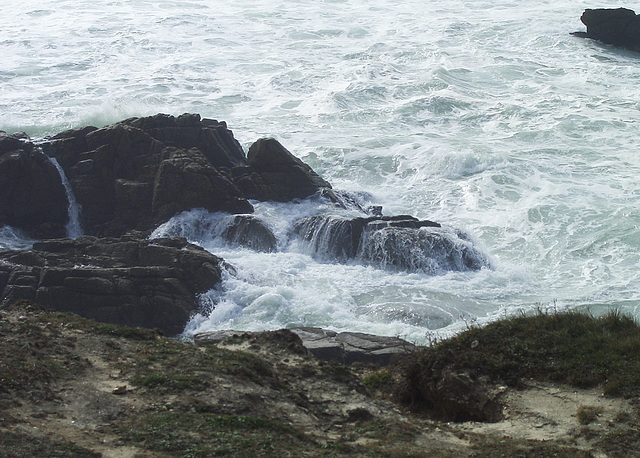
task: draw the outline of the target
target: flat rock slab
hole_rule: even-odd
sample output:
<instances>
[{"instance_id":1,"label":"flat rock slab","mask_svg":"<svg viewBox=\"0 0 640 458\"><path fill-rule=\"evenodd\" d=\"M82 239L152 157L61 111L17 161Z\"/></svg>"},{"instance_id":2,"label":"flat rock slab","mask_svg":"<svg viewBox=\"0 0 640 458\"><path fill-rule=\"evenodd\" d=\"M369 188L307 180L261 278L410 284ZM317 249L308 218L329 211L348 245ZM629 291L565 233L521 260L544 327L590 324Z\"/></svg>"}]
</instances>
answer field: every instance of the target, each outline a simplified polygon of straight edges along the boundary
<instances>
[{"instance_id":1,"label":"flat rock slab","mask_svg":"<svg viewBox=\"0 0 640 458\"><path fill-rule=\"evenodd\" d=\"M302 327L289 329L300 338L304 347L312 354L319 359L329 361L338 361L345 364L351 364L355 362L373 363L382 366L386 366L396 357L408 354L416 350L416 346L402 339L395 337L387 337L355 332L343 332L339 333L332 331L314 327ZM245 334L256 334L250 332L227 330L200 333L194 336L194 344L199 345L215 345L237 336Z\"/></svg>"}]
</instances>

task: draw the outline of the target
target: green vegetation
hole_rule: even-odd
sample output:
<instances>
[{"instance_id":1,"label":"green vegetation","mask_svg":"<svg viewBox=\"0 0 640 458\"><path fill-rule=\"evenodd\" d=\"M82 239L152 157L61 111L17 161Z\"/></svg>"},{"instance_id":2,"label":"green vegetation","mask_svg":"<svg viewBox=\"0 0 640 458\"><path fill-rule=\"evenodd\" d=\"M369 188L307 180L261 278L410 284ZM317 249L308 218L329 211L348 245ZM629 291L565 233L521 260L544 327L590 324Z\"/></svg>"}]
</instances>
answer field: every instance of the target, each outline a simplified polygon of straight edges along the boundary
<instances>
[{"instance_id":1,"label":"green vegetation","mask_svg":"<svg viewBox=\"0 0 640 458\"><path fill-rule=\"evenodd\" d=\"M581 406L577 409L576 416L578 422L582 425L587 425L595 421L602 413L602 408L593 406Z\"/></svg>"},{"instance_id":2,"label":"green vegetation","mask_svg":"<svg viewBox=\"0 0 640 458\"><path fill-rule=\"evenodd\" d=\"M631 318L614 311L598 318L585 313L569 312L551 314L539 313L533 316L521 316L498 321L481 328L473 328L453 338L424 349L405 361L401 367L402 379L396 392L403 401L419 408L437 410L439 399L446 398L447 381L459 387L465 380L475 389L481 386L483 380L515 387L521 386L525 380L557 382L580 388L602 387L606 395L631 397L640 393L640 326ZM477 412L461 412L455 407L457 419L479 419ZM487 401L484 393L471 394L477 397L477 405Z\"/></svg>"},{"instance_id":3,"label":"green vegetation","mask_svg":"<svg viewBox=\"0 0 640 458\"><path fill-rule=\"evenodd\" d=\"M238 456L239 450L246 456L277 456L279 450L290 450L307 446L316 447L315 443L293 428L278 421L239 415L224 415L202 412L193 412L177 410L171 411L155 410L135 417L135 421L125 424L119 431L124 439L147 450L169 453L173 456L190 457L229 456Z\"/></svg>"},{"instance_id":4,"label":"green vegetation","mask_svg":"<svg viewBox=\"0 0 640 458\"><path fill-rule=\"evenodd\" d=\"M506 458L527 458L550 457L575 458L592 458L594 455L590 452L566 445L557 444L550 441L519 440L507 437L498 438L494 437L474 437L472 440L472 456L479 457Z\"/></svg>"},{"instance_id":5,"label":"green vegetation","mask_svg":"<svg viewBox=\"0 0 640 458\"><path fill-rule=\"evenodd\" d=\"M201 391L215 386L215 377L220 374L233 376L250 381L258 385L278 383L269 365L262 359L255 355L240 351L232 351L212 346L201 349L194 348L192 344L168 339L163 339L150 343L142 343L141 350L131 355L120 363L121 369L130 375L130 380L133 385L164 393L176 393L188 390Z\"/></svg>"},{"instance_id":6,"label":"green vegetation","mask_svg":"<svg viewBox=\"0 0 640 458\"><path fill-rule=\"evenodd\" d=\"M363 385L371 392L380 391L384 392L392 390L394 379L393 373L387 369L377 371L366 376L362 380Z\"/></svg>"},{"instance_id":7,"label":"green vegetation","mask_svg":"<svg viewBox=\"0 0 640 458\"><path fill-rule=\"evenodd\" d=\"M49 329L22 314L16 321L0 320L0 387L0 393L12 393L18 391L30 391L43 399L50 399L52 395L50 385L53 381L78 374L88 366L87 362L80 359L67 340L62 338L59 332L53 326Z\"/></svg>"},{"instance_id":8,"label":"green vegetation","mask_svg":"<svg viewBox=\"0 0 640 458\"><path fill-rule=\"evenodd\" d=\"M583 404L574 414L579 425L567 441L538 441L500 435L481 434L424 419L422 413L448 421L497 421L502 414L500 386L526 387L529 380L564 383L576 387L601 387L609 395L630 397L640 395L640 328L633 319L614 313L599 318L576 312L513 318L469 330L453 338L416 352L395 367L353 366L319 361L307 356L296 335L286 331L237 336L231 343L247 352L212 346L199 347L162 336L154 331L98 323L71 314L46 311L25 303L0 311L0 447L0 456L97 456L96 450L127 448L129 452L165 456L450 456L457 451L468 456L590 456L582 444L586 441L613 456L630 456L640 448L640 417L637 403L616 414ZM417 416L392 406L384 397L399 399L421 412ZM82 427L87 418L100 423L97 429ZM84 437L60 434L68 428ZM54 432L43 433L49 424L58 424ZM437 442L440 429L449 439Z\"/></svg>"}]
</instances>

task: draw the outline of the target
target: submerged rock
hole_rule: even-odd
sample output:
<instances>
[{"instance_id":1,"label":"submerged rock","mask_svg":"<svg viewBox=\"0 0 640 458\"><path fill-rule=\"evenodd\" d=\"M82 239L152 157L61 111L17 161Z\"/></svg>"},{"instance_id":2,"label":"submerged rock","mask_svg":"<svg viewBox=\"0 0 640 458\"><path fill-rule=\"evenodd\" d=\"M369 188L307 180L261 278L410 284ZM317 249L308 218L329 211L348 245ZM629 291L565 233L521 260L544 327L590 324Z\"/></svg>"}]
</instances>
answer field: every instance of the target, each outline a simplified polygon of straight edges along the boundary
<instances>
[{"instance_id":1,"label":"submerged rock","mask_svg":"<svg viewBox=\"0 0 640 458\"><path fill-rule=\"evenodd\" d=\"M151 237L184 237L199 244L208 245L217 239L225 240L226 244L240 246L263 252L272 252L277 250L277 238L266 223L256 216L247 214L233 215L222 213L211 213L199 208L177 215L158 227L151 235Z\"/></svg>"},{"instance_id":2,"label":"submerged rock","mask_svg":"<svg viewBox=\"0 0 640 458\"><path fill-rule=\"evenodd\" d=\"M460 231L444 228L432 221L421 221L410 216L345 218L347 217L318 215L298 220L294 226L294 232L306 242L314 256L344 262L353 259L379 267L436 274L447 271L460 271L477 270L490 265L486 255L480 251L466 235Z\"/></svg>"},{"instance_id":3,"label":"submerged rock","mask_svg":"<svg viewBox=\"0 0 640 458\"><path fill-rule=\"evenodd\" d=\"M619 8L615 9L586 9L580 19L587 27L587 32L577 32L573 34L580 37L595 39L604 43L622 47L635 51L640 51L640 17L632 10L624 8Z\"/></svg>"},{"instance_id":4,"label":"submerged rock","mask_svg":"<svg viewBox=\"0 0 640 458\"><path fill-rule=\"evenodd\" d=\"M49 309L73 312L85 317L111 323L160 329L167 334L174 335L182 331L191 314L199 308L198 295L216 286L221 280L221 259L181 238L155 239L151 241L131 235L119 239L84 236L75 240L57 239L35 243L32 250L0 252L0 307L4 307L20 299L27 299Z\"/></svg>"},{"instance_id":5,"label":"submerged rock","mask_svg":"<svg viewBox=\"0 0 640 458\"><path fill-rule=\"evenodd\" d=\"M221 236L230 243L238 245L262 252L274 252L277 248L277 240L274 234L264 222L257 218L250 215L234 215L221 232Z\"/></svg>"}]
</instances>

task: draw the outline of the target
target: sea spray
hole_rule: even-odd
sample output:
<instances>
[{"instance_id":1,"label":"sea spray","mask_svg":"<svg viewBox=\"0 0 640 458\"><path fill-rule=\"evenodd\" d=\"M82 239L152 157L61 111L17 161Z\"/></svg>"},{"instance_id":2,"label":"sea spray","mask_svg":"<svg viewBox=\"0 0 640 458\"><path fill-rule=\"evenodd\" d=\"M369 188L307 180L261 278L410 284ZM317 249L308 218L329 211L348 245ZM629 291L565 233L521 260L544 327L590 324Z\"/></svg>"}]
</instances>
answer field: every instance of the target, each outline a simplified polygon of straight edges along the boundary
<instances>
[{"instance_id":1,"label":"sea spray","mask_svg":"<svg viewBox=\"0 0 640 458\"><path fill-rule=\"evenodd\" d=\"M296 290L283 324L301 322L390 335L407 333L417 338L437 328L449 333L466 327L460 316L481 322L524 310L535 310L557 300L558 307L606 310L613 306L640 318L640 209L640 161L638 151L640 92L628 90L640 77L639 55L569 35L586 27L579 20L585 6L568 0L524 4L510 0L471 2L356 0L345 2L295 1L284 4L255 0L250 5L213 0L186 2L166 1L157 9L144 2L113 12L106 3L69 0L63 8L43 9L41 1L25 0L17 13L12 2L0 2L1 56L0 129L39 137L89 125L101 127L131 116L190 112L225 121L246 150L259 137L275 137L336 188L371 192L387 214L409 214L471 233L491 256L492 269L431 275L385 270L359 264L345 265L311 256L286 237L292 220L323 213L306 205L254 203L278 241L277 253L264 254L208 237L201 242L238 267L239 276L228 281L225 298L242 312L214 325L258 327L269 299L248 308L260 296L275 298L278 283ZM601 7L620 7L614 0L603 0ZM265 330L277 324L264 321Z\"/></svg>"},{"instance_id":2,"label":"sea spray","mask_svg":"<svg viewBox=\"0 0 640 458\"><path fill-rule=\"evenodd\" d=\"M66 196L68 200L68 221L66 225L67 238L75 239L84 234L80 223L80 206L78 205L70 183L64 171L56 159L50 156L50 161L56 168L59 174L66 193Z\"/></svg>"},{"instance_id":3,"label":"sea spray","mask_svg":"<svg viewBox=\"0 0 640 458\"><path fill-rule=\"evenodd\" d=\"M357 213L329 205L321 198L291 203L256 203L253 217L277 234L278 251L261 252L229 242L223 235L238 215L212 213L199 209L181 213L157 228L150 237L182 236L223 258L229 265L220 287L201 296L202 311L195 315L185 329L185 337L201 331L221 329L254 330L299 326L316 326L334 329L400 335L419 341L426 338L426 331L448 326L478 306L464 305L465 300L445 292L451 287L437 287L449 283L468 284L474 274L464 263L463 256L454 257L473 246L484 264L473 267L489 267L488 254L481 251L461 232L445 228L440 229L437 243L430 239L428 233L420 235L436 245L444 239L446 247L434 254L436 258L428 268L424 261L431 253L422 253L421 265L406 263L402 267L417 267L414 272L405 272L397 268L398 259L411 259L411 248L401 244L379 243L376 237L366 236L367 243L378 247L372 251L381 256L387 250L410 249L408 253L386 253L384 259L375 259L372 253L367 260L358 246L350 251L351 259L345 257L331 258L332 248L342 237L332 238L333 230L311 235L321 240L313 250L294 230L295 222L307 218L317 218L342 229ZM343 215L309 216L315 212L344 211ZM406 223L421 224L429 223L400 219ZM429 293L435 288L443 288L441 293ZM423 234L423 229L415 228L415 234ZM447 272L452 266L461 272ZM412 250L420 250L420 244Z\"/></svg>"}]
</instances>

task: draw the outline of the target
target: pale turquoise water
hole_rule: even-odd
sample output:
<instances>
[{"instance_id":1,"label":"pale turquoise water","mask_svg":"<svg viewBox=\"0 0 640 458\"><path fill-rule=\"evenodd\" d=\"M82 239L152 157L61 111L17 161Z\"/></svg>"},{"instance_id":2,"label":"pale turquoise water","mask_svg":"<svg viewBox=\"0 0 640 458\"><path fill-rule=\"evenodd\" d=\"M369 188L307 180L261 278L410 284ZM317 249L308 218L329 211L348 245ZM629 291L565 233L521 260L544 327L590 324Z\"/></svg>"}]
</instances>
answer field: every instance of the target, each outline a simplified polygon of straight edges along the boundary
<instances>
[{"instance_id":1,"label":"pale turquoise water","mask_svg":"<svg viewBox=\"0 0 640 458\"><path fill-rule=\"evenodd\" d=\"M343 266L321 263L296 250L267 255L212 245L211 249L236 265L239 275L226 281L221 304L210 319L197 322L201 328L236 327L258 329L304 324L405 336L420 341L432 328L451 333L477 317L480 322L520 309L543 307L588 307L597 312L614 306L640 316L639 171L640 55L572 37L569 32L585 29L578 19L589 2L437 1L212 1L28 1L0 3L0 129L41 136L88 124L101 126L130 116L191 112L226 121L245 147L261 136L274 136L340 189L371 192L387 214L407 213L469 231L492 258L495 268L479 272L438 275L392 273L356 265ZM275 224L287 225L276 214L294 215L301 209L263 205L257 209ZM635 7L631 4L605 1L595 7Z\"/></svg>"}]
</instances>

